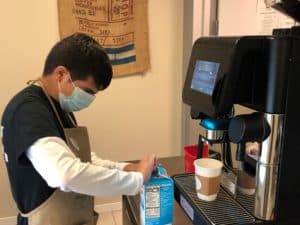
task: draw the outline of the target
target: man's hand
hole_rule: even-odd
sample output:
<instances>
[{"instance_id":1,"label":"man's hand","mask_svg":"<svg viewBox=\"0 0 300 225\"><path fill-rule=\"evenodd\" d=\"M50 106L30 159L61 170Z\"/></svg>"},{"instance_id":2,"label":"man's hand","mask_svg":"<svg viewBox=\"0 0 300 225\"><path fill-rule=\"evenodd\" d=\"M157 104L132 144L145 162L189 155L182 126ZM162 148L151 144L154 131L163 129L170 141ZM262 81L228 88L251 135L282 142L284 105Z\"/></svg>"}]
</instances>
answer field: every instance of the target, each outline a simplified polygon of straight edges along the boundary
<instances>
[{"instance_id":1,"label":"man's hand","mask_svg":"<svg viewBox=\"0 0 300 225\"><path fill-rule=\"evenodd\" d=\"M141 160L137 163L133 164L129 164L124 167L124 171L132 171L141 172L143 176L144 180L144 184L148 182L150 178L152 173L155 169L157 165L157 159L155 155L154 154L146 156L144 159Z\"/></svg>"}]
</instances>

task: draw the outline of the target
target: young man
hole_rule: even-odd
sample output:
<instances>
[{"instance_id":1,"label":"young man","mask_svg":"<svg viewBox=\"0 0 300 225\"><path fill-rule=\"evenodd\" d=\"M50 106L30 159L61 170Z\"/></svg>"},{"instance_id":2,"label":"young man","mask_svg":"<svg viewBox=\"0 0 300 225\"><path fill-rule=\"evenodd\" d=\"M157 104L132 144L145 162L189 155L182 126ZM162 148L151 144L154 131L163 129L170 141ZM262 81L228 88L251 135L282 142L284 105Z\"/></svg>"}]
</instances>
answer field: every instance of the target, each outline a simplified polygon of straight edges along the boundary
<instances>
[{"instance_id":1,"label":"young man","mask_svg":"<svg viewBox=\"0 0 300 225\"><path fill-rule=\"evenodd\" d=\"M94 225L97 220L93 218L93 200L91 196L131 195L138 193L143 184L148 181L155 166L155 156L151 154L136 164L119 163L100 159L95 154L90 152L87 132L84 127L78 127L72 112L88 107L95 98L98 91L102 91L109 86L112 76L112 68L108 58L102 47L92 38L84 34L76 33L62 40L55 45L47 56L42 77L18 93L8 104L4 112L2 120L4 156L14 199L20 212L18 216L18 225L70 225L83 224Z\"/></svg>"}]
</instances>

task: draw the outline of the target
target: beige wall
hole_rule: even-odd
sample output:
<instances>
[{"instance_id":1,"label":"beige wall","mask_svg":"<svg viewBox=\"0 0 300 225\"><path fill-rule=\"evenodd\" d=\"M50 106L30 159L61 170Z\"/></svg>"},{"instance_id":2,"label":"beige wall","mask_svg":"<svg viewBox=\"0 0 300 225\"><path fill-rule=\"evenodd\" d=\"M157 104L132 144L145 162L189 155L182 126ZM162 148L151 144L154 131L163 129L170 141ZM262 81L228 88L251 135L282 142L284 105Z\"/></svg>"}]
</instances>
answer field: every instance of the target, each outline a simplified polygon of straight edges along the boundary
<instances>
[{"instance_id":1,"label":"beige wall","mask_svg":"<svg viewBox=\"0 0 300 225\"><path fill-rule=\"evenodd\" d=\"M101 157L116 160L127 160L138 159L148 153L153 152L161 156L180 155L181 125L181 104L182 70L183 0L149 0L149 21L151 68L146 74L114 79L108 90L98 94L91 108L76 114L80 124L88 126L90 134L91 146ZM58 34L57 9L56 1L48 1L33 0L29 1L5 1L1 4L2 10L0 16L1 23L0 48L0 71L1 75L0 90L0 117L8 100L19 90L24 86L26 81L40 75L43 66L43 62L50 47L59 39ZM16 214L16 210L10 194L6 173L2 160L0 160L0 217L12 216Z\"/></svg>"}]
</instances>

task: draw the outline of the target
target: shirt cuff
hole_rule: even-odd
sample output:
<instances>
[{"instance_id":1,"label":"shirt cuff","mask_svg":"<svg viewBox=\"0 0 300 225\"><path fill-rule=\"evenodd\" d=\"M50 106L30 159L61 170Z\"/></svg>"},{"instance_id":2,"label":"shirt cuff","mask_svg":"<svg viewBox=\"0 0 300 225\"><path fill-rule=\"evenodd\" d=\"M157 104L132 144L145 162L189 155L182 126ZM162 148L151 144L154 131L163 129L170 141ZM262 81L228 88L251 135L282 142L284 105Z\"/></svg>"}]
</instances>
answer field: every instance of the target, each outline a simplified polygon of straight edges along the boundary
<instances>
[{"instance_id":1,"label":"shirt cuff","mask_svg":"<svg viewBox=\"0 0 300 225\"><path fill-rule=\"evenodd\" d=\"M128 165L129 164L131 163L119 162L117 162L116 165L116 169L120 170L124 170L124 167Z\"/></svg>"},{"instance_id":2,"label":"shirt cuff","mask_svg":"<svg viewBox=\"0 0 300 225\"><path fill-rule=\"evenodd\" d=\"M144 182L144 180L143 176L141 172L128 172L134 175L136 182L135 190L132 190L132 193L127 194L130 195L135 195L139 193L140 193L141 189L142 190Z\"/></svg>"}]
</instances>

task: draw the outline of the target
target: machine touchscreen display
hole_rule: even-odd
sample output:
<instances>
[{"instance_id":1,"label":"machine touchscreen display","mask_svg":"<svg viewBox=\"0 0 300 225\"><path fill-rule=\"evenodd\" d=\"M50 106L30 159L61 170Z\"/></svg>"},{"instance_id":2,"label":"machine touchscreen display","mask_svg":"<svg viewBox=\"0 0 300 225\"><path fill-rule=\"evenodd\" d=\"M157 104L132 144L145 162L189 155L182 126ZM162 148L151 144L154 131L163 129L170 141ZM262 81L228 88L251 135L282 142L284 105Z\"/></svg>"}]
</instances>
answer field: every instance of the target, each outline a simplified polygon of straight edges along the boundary
<instances>
[{"instance_id":1,"label":"machine touchscreen display","mask_svg":"<svg viewBox=\"0 0 300 225\"><path fill-rule=\"evenodd\" d=\"M219 69L220 63L213 62L200 60L196 60L196 62L193 74L191 85L191 89L195 90L200 92L211 96L213 92L217 75Z\"/></svg>"}]
</instances>

